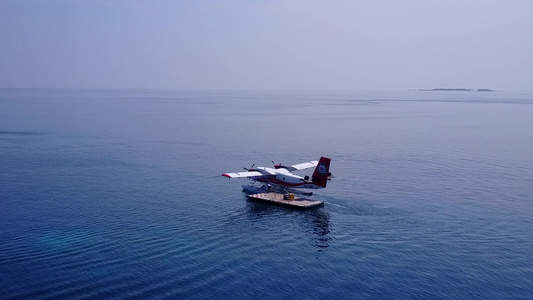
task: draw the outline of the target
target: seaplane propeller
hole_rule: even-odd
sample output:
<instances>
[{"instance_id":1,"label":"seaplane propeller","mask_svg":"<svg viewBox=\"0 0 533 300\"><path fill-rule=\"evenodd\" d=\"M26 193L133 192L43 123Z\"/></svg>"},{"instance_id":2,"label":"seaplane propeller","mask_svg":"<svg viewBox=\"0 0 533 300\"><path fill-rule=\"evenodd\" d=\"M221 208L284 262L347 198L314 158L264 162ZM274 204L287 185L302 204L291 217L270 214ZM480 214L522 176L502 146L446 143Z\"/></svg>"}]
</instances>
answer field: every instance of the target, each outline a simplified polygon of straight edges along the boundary
<instances>
[{"instance_id":1,"label":"seaplane propeller","mask_svg":"<svg viewBox=\"0 0 533 300\"><path fill-rule=\"evenodd\" d=\"M282 163L276 164L272 159L272 162L273 164L276 169L281 168L285 168Z\"/></svg>"},{"instance_id":2,"label":"seaplane propeller","mask_svg":"<svg viewBox=\"0 0 533 300\"><path fill-rule=\"evenodd\" d=\"M248 171L252 170L255 165L256 164L251 164L253 165L249 168L244 167L245 170Z\"/></svg>"}]
</instances>

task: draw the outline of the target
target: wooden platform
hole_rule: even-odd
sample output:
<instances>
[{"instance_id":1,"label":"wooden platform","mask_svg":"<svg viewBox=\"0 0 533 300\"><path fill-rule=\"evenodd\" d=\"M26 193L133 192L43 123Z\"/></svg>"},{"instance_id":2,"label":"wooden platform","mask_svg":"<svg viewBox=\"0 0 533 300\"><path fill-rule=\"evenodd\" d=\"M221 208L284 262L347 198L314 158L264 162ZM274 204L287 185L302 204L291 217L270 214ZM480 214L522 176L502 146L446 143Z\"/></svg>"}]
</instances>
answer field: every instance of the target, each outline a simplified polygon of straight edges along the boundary
<instances>
[{"instance_id":1,"label":"wooden platform","mask_svg":"<svg viewBox=\"0 0 533 300\"><path fill-rule=\"evenodd\" d=\"M267 193L263 193L247 195L249 199L257 200L261 200L271 202L278 204L285 205L298 208L309 208L319 206L323 204L323 201L313 200L298 197L294 197L294 200L287 200L284 194L271 192Z\"/></svg>"}]
</instances>

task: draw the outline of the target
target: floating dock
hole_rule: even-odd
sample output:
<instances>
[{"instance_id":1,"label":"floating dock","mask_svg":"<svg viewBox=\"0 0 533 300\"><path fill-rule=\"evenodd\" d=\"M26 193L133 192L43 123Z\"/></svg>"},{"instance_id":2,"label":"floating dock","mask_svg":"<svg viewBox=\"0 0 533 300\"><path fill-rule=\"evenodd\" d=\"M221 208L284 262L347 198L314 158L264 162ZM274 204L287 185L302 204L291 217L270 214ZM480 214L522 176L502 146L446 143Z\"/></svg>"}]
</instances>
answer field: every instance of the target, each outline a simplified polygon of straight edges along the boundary
<instances>
[{"instance_id":1,"label":"floating dock","mask_svg":"<svg viewBox=\"0 0 533 300\"><path fill-rule=\"evenodd\" d=\"M250 199L257 200L261 200L278 204L299 208L309 208L318 206L323 205L323 201L313 200L297 197L292 194L284 194L272 192L263 193L251 194L246 196Z\"/></svg>"}]
</instances>

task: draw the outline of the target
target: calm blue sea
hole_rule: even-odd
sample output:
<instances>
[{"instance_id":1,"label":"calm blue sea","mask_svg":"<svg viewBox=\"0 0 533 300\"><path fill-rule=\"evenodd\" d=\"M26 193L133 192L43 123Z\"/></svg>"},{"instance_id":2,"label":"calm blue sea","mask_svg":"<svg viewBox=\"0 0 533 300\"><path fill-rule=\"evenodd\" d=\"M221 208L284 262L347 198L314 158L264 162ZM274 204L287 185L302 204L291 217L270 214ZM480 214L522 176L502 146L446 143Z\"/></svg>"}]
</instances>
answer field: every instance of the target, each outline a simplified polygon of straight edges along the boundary
<instances>
[{"instance_id":1,"label":"calm blue sea","mask_svg":"<svg viewBox=\"0 0 533 300\"><path fill-rule=\"evenodd\" d=\"M0 298L5 299L344 299L533 299L533 93L478 92L262 92L126 90L0 89ZM240 190L246 179L229 180L220 173L242 171L244 166L272 166L272 161L289 165L317 159L321 156L330 157L334 179L312 197L326 202L322 208L297 210L247 200Z\"/></svg>"}]
</instances>

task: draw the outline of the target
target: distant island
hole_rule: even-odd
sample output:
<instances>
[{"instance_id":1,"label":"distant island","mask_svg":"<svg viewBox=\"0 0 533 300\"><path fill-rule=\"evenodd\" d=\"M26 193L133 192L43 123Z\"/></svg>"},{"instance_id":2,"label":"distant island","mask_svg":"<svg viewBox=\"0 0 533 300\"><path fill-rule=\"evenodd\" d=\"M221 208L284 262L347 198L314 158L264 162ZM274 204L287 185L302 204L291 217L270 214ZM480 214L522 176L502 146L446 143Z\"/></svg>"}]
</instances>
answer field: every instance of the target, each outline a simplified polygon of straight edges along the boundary
<instances>
[{"instance_id":1,"label":"distant island","mask_svg":"<svg viewBox=\"0 0 533 300\"><path fill-rule=\"evenodd\" d=\"M432 89L409 89L409 91L459 91L463 92L468 91L473 91L473 89L463 88L434 88ZM485 88L481 88L476 90L478 92L495 92L495 90L493 90Z\"/></svg>"}]
</instances>

